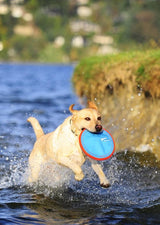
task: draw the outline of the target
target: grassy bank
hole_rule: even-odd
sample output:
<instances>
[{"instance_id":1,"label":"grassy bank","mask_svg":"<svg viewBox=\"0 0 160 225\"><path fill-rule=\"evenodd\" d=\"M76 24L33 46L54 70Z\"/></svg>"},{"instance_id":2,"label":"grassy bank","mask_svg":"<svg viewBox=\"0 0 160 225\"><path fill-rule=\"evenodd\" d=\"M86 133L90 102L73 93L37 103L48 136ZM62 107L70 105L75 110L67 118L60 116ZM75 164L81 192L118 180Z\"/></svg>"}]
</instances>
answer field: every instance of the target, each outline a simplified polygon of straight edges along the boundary
<instances>
[{"instance_id":1,"label":"grassy bank","mask_svg":"<svg viewBox=\"0 0 160 225\"><path fill-rule=\"evenodd\" d=\"M151 51L139 52L132 52L122 53L115 55L99 57L92 57L82 60L76 68L73 77L73 81L76 91L79 96L85 96L90 99L94 97L100 97L106 94L119 94L120 88L126 88L135 92L139 91L143 91L146 97L160 98L160 50L149 50Z\"/></svg>"},{"instance_id":2,"label":"grassy bank","mask_svg":"<svg viewBox=\"0 0 160 225\"><path fill-rule=\"evenodd\" d=\"M160 160L160 113L160 50L149 50L151 51L121 53L117 55L98 57L93 57L87 58L80 62L75 69L73 77L73 81L76 93L83 99L83 97L96 102L99 106L99 108L102 113L105 127L113 134L116 142L116 150L130 149L140 151L151 150L156 156Z\"/></svg>"}]
</instances>

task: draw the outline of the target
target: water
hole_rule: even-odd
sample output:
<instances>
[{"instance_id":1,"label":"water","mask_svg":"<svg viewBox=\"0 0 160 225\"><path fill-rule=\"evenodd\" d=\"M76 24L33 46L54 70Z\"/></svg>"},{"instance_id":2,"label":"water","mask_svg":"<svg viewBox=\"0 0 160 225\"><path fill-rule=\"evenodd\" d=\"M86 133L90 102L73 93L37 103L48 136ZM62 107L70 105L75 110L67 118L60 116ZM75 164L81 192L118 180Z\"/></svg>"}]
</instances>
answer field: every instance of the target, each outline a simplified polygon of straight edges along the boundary
<instances>
[{"instance_id":1,"label":"water","mask_svg":"<svg viewBox=\"0 0 160 225\"><path fill-rule=\"evenodd\" d=\"M70 65L51 65L17 64L0 64L0 160L0 224L106 224L155 224L160 224L160 170L159 165L155 163L154 156L149 153L137 154L126 151L120 153L116 153L112 158L102 163L103 169L111 183L111 187L107 189L100 188L97 178L87 161L83 167L85 176L84 180L80 182L75 181L71 171L55 164L52 168L46 166L45 171L41 171L41 181L35 185L29 185L27 181L28 171L28 158L35 140L35 136L31 127L26 121L29 116L35 116L40 122L45 132L49 132L55 129L69 114L68 108L70 104L76 103L80 109L79 101L74 93L70 82L74 67Z\"/></svg>"}]
</instances>

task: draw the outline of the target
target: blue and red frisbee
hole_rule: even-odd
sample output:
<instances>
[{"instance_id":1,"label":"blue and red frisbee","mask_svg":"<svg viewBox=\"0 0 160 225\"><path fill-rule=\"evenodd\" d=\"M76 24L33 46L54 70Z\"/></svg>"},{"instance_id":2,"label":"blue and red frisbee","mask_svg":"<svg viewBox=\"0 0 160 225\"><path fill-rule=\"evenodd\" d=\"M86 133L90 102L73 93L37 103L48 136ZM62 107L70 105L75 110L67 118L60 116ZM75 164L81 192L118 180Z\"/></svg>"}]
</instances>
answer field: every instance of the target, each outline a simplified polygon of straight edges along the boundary
<instances>
[{"instance_id":1,"label":"blue and red frisbee","mask_svg":"<svg viewBox=\"0 0 160 225\"><path fill-rule=\"evenodd\" d=\"M92 133L85 129L81 132L81 133L79 137L79 142L82 150L86 155L95 160L100 160L100 161L109 159L113 154L115 150L115 144L114 140L112 136L107 130L103 129L102 132L98 133Z\"/></svg>"}]
</instances>

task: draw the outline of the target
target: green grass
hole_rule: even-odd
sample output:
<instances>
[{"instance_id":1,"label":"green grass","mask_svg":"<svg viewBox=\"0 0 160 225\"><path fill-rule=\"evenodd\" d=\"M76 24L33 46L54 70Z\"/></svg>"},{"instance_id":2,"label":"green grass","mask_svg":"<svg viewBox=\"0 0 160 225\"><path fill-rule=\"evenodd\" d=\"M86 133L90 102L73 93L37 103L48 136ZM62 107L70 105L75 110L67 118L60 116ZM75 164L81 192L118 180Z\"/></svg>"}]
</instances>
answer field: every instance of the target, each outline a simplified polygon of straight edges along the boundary
<instances>
[{"instance_id":1,"label":"green grass","mask_svg":"<svg viewBox=\"0 0 160 225\"><path fill-rule=\"evenodd\" d=\"M160 85L159 81L160 73L160 49L155 49L155 50L123 52L118 54L105 56L95 56L83 59L78 65L75 69L73 78L73 82L76 88L78 84L80 86L76 89L82 89L82 93L88 93L84 89L90 87L85 84L87 83L91 84L95 86L95 93L97 87L101 84L107 80L109 80L109 84L116 85L116 81L120 81L119 84L123 80L124 87L128 85L126 84L131 81L128 80L132 80L133 86L141 85L144 91L151 92L156 96L160 97L158 89L160 90ZM155 87L155 92L153 91ZM135 84L134 82L135 79ZM107 82L106 85L107 87Z\"/></svg>"},{"instance_id":2,"label":"green grass","mask_svg":"<svg viewBox=\"0 0 160 225\"><path fill-rule=\"evenodd\" d=\"M146 80L150 80L151 78L149 74L147 73L145 68L146 66L145 67L142 63L142 65L140 65L136 73L136 77L137 75L136 80L138 82L142 82Z\"/></svg>"}]
</instances>

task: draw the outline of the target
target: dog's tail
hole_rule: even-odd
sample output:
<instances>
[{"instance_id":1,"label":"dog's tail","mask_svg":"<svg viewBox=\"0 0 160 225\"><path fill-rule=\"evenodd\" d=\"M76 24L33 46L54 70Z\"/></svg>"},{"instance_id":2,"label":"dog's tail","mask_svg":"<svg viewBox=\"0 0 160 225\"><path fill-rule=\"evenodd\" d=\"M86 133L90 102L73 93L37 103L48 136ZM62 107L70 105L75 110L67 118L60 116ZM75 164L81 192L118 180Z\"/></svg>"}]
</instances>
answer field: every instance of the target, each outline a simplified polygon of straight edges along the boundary
<instances>
[{"instance_id":1,"label":"dog's tail","mask_svg":"<svg viewBox=\"0 0 160 225\"><path fill-rule=\"evenodd\" d=\"M44 135L43 129L42 128L37 119L33 117L30 117L26 120L29 122L30 122L33 128L37 139L38 139L42 136Z\"/></svg>"}]
</instances>

